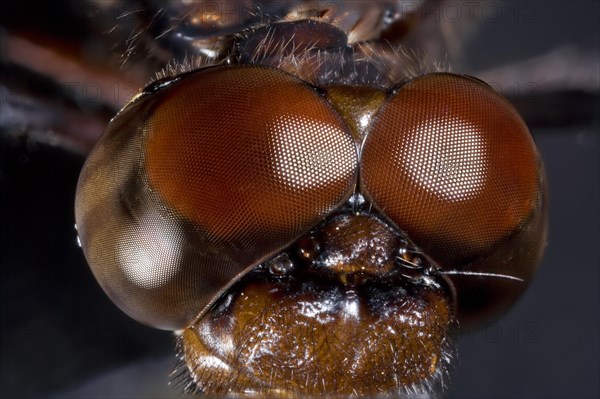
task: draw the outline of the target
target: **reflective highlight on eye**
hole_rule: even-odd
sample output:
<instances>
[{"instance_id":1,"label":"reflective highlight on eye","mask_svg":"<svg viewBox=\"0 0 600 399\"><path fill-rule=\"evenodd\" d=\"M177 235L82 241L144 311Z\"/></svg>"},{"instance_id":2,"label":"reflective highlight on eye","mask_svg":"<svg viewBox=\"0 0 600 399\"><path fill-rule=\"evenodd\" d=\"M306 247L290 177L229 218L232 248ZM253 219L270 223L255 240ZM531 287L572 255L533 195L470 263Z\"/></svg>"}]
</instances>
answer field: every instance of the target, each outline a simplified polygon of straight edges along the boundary
<instances>
[{"instance_id":1,"label":"reflective highlight on eye","mask_svg":"<svg viewBox=\"0 0 600 399\"><path fill-rule=\"evenodd\" d=\"M117 263L129 281L144 289L154 289L165 285L177 275L181 267L180 255L182 250L180 234L175 234L171 231L159 227L159 223L146 214L141 216L139 224L129 225L122 232L123 238L117 241L115 246Z\"/></svg>"},{"instance_id":2,"label":"reflective highlight on eye","mask_svg":"<svg viewBox=\"0 0 600 399\"><path fill-rule=\"evenodd\" d=\"M366 196L399 227L407 232L420 247L439 262L456 266L482 255L517 230L521 224L541 208L542 178L539 158L527 127L510 103L482 82L463 76L440 73L421 76L399 87L379 110L363 144L361 163L361 183Z\"/></svg>"},{"instance_id":3,"label":"reflective highlight on eye","mask_svg":"<svg viewBox=\"0 0 600 399\"><path fill-rule=\"evenodd\" d=\"M351 134L325 98L310 85L286 73L265 67L229 66L198 70L168 84L155 85L115 117L97 148L88 160L79 183L76 213L83 248L99 282L115 302L131 316L142 322L159 328L176 329L185 327L206 310L237 279L287 246L338 207L351 195L357 175L358 153Z\"/></svg>"},{"instance_id":4,"label":"reflective highlight on eye","mask_svg":"<svg viewBox=\"0 0 600 399\"><path fill-rule=\"evenodd\" d=\"M308 188L324 187L335 182L347 180L348 176L348 171L344 164L355 156L354 146L349 137L340 133L339 126L323 123L325 122L300 115L287 114L276 117L268 129L273 142L269 145L270 157L273 161L272 167L273 175L292 189L301 190ZM338 154L334 159L331 154ZM313 140L318 136L319 140Z\"/></svg>"},{"instance_id":5,"label":"reflective highlight on eye","mask_svg":"<svg viewBox=\"0 0 600 399\"><path fill-rule=\"evenodd\" d=\"M416 184L433 194L449 201L458 201L467 199L474 196L483 188L488 168L482 131L478 127L466 121L456 117L447 119L439 118L434 118L424 121L416 126L412 131L408 132L408 145L396 156L400 166L405 168ZM439 133L449 133L444 135Z\"/></svg>"},{"instance_id":6,"label":"reflective highlight on eye","mask_svg":"<svg viewBox=\"0 0 600 399\"><path fill-rule=\"evenodd\" d=\"M247 241L251 245L272 235L272 231L288 232L290 238L314 223L318 214L330 210L348 191L355 174L357 159L355 145L325 101L304 83L270 69L256 68L251 73L243 74L236 70L206 71L201 78L190 78L181 84L175 84L162 100L147 122L146 161L149 185L156 189L167 204L208 232L214 239ZM295 190L299 187L321 188L317 191ZM260 87L263 81L268 89ZM280 240L282 236L269 238Z\"/></svg>"},{"instance_id":7,"label":"reflective highlight on eye","mask_svg":"<svg viewBox=\"0 0 600 399\"><path fill-rule=\"evenodd\" d=\"M332 393L370 397L379 393L411 394L434 391L444 383L453 354L447 335L455 321L482 319L500 313L518 298L533 274L543 248L545 227L543 171L537 151L525 124L509 103L480 81L463 76L441 73L423 75L393 88L336 86L317 88L285 72L260 66L221 66L196 70L169 83L151 86L113 119L106 133L86 163L78 188L76 217L82 245L95 276L112 300L133 318L157 328L183 330L179 336L182 358L197 389L207 394L272 393L282 397L326 396Z\"/></svg>"}]
</instances>

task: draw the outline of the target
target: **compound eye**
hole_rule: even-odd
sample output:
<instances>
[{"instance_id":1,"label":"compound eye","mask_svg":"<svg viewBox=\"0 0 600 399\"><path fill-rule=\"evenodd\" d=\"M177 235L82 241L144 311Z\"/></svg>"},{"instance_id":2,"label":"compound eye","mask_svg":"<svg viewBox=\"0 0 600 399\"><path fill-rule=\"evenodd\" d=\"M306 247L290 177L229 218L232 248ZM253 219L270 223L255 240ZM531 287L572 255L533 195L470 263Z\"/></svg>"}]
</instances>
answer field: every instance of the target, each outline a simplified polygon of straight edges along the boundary
<instances>
[{"instance_id":1,"label":"compound eye","mask_svg":"<svg viewBox=\"0 0 600 399\"><path fill-rule=\"evenodd\" d=\"M185 76L130 105L114 119L98 147L87 162L78 187L77 221L84 250L97 279L115 302L132 317L159 328L175 329L185 327L244 273L293 241L346 200L354 188L357 165L356 146L349 133L326 101L311 86L285 73L264 67L231 66L205 69Z\"/></svg>"},{"instance_id":2,"label":"compound eye","mask_svg":"<svg viewBox=\"0 0 600 399\"><path fill-rule=\"evenodd\" d=\"M163 95L160 102L145 124L147 134L145 164L150 186L157 190L166 203L179 214L195 223L215 240L249 241L254 245L270 245L275 241L280 246L305 231L340 202L349 193L356 169L357 157L353 142L327 103L306 84L280 72L263 68L231 68L206 72L179 85Z\"/></svg>"},{"instance_id":3,"label":"compound eye","mask_svg":"<svg viewBox=\"0 0 600 399\"><path fill-rule=\"evenodd\" d=\"M473 78L441 73L422 76L400 87L382 108L363 145L361 164L361 176L362 188L375 205L402 229L407 231L417 244L444 267L454 268L491 253L501 241L525 226L528 221L540 211L542 202L542 168L536 148L526 125L512 106L485 84Z\"/></svg>"}]
</instances>

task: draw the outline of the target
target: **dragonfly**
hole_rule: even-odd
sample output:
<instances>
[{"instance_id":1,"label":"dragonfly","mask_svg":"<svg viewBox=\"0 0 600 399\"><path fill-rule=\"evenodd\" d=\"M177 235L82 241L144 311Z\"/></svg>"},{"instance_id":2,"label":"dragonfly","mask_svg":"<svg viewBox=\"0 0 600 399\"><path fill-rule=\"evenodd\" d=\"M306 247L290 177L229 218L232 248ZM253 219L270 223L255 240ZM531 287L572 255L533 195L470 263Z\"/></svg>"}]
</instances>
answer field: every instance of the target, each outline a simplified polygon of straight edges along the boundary
<instances>
[{"instance_id":1,"label":"dragonfly","mask_svg":"<svg viewBox=\"0 0 600 399\"><path fill-rule=\"evenodd\" d=\"M408 29L411 13L424 5L413 4L406 14L395 4L386 4L371 17L363 5L354 10L346 4L336 3L336 7L317 7L307 4L291 11L289 7L269 9L269 4L254 4L238 13L245 15L230 25L224 22L223 15L211 8L196 14L179 2L168 4L182 6L181 14L173 17L168 6L159 10L174 18L163 17L150 7L143 10L148 25L137 29L134 35L124 40L127 47L124 52L126 63L136 64L134 50L144 38L151 37L159 44L153 45L151 54L144 54L144 62L159 64L166 62L165 71L145 89L141 98L157 93L198 70L215 67L226 72L235 69L237 65L258 65L284 71L317 88L337 84L353 87L371 85L393 91L400 81L416 79L420 75L432 72L443 73L445 66L435 65L429 70L418 63L430 64L418 54L405 54L394 41L394 34L410 44L410 39L395 31ZM422 264L431 261L428 254L415 247L405 246L397 259L408 279L423 278ZM286 273L290 255L286 258L274 258L255 271L256 275ZM362 212L364 204L374 203L374 199L356 195L349 198L353 211ZM81 136L73 138L66 134L56 138L75 148L89 148ZM524 280L530 277L517 277L512 274L491 273L487 276L480 273L478 277L501 283L513 277ZM202 382L195 381L192 374L189 389L203 391ZM347 74L327 65L348 65L351 71ZM163 20L177 21L176 25L159 26ZM309 47L299 39L304 33L309 36ZM300 246L298 252L309 253L315 249ZM351 56L344 55L339 49L352 48ZM91 133L85 140L96 141L95 133ZM215 35L215 26L222 24L220 34ZM199 26L193 26L194 17L201 21ZM328 52L334 53L335 62L328 58ZM540 208L536 212L536 218L544 215ZM360 135L360 124L356 123L355 129ZM381 35L392 35L382 42ZM384 148L375 147L378 155ZM306 239L310 241L315 238L310 234ZM137 10L131 9L130 14L135 15ZM115 99L113 103L118 104L122 99ZM335 223L346 222L336 218ZM544 227L536 227L537 233ZM398 65L399 59L405 65ZM435 258L444 257L438 253ZM282 54L287 58L282 62ZM316 40L323 36L322 42ZM193 370L196 366L187 366ZM343 108L343 103L336 105ZM477 85L481 83L468 81Z\"/></svg>"}]
</instances>

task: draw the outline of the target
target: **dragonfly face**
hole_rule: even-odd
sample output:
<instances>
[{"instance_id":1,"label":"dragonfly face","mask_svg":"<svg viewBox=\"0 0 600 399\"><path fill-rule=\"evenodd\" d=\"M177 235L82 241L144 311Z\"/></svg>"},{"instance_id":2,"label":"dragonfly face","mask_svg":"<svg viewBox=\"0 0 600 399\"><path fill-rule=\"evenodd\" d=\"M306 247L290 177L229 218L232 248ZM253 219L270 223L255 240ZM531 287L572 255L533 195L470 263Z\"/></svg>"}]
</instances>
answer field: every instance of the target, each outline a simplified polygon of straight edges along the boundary
<instances>
[{"instance_id":1,"label":"dragonfly face","mask_svg":"<svg viewBox=\"0 0 600 399\"><path fill-rule=\"evenodd\" d=\"M376 41L354 40L340 20L323 18L324 10L308 10L309 17L259 25L239 35L187 42L215 58L152 83L114 118L90 156L81 174L76 201L76 217L81 244L94 274L111 299L130 316L153 327L179 331L181 352L190 376L188 389L210 394L255 394L285 396L325 395L430 394L441 390L453 354L448 334L456 321L484 319L498 315L517 299L531 278L541 255L545 230L543 166L526 125L510 104L486 84L474 78L442 72L414 71L407 56ZM232 47L222 54L223 42Z\"/></svg>"}]
</instances>

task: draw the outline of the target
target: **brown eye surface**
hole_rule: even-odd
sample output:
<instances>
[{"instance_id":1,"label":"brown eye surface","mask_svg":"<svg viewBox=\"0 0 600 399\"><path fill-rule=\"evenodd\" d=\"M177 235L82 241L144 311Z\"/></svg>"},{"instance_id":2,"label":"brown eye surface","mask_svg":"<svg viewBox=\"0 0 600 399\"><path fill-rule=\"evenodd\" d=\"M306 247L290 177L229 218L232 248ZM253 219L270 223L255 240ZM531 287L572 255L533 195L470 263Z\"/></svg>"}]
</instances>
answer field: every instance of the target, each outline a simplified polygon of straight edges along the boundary
<instances>
[{"instance_id":1,"label":"brown eye surface","mask_svg":"<svg viewBox=\"0 0 600 399\"><path fill-rule=\"evenodd\" d=\"M541 174L539 157L527 127L512 106L488 86L472 78L449 74L431 74L416 79L401 87L382 108L364 143L361 165L361 179L364 190L377 207L408 233L419 246L446 267L453 267L484 254L520 227L541 205Z\"/></svg>"},{"instance_id":2,"label":"brown eye surface","mask_svg":"<svg viewBox=\"0 0 600 399\"><path fill-rule=\"evenodd\" d=\"M527 127L513 107L484 83L469 77L441 73L421 76L400 87L382 107L363 144L361 163L361 188L374 205L410 236L423 252L435 260L441 269L455 272L450 276L457 296L458 320L480 322L496 317L510 306L522 293L537 267L544 246L546 223L543 172L541 161Z\"/></svg>"},{"instance_id":3,"label":"brown eye surface","mask_svg":"<svg viewBox=\"0 0 600 399\"><path fill-rule=\"evenodd\" d=\"M314 224L318 217L328 212L348 193L356 162L354 144L324 100L308 86L283 73L261 68L230 68L204 72L200 77L187 80L163 95L160 102L146 123L147 135L145 163L150 185L158 191L167 204L183 216L193 221L215 239L249 241L254 245L269 245L281 235L288 241Z\"/></svg>"},{"instance_id":4,"label":"brown eye surface","mask_svg":"<svg viewBox=\"0 0 600 399\"><path fill-rule=\"evenodd\" d=\"M116 116L86 164L78 187L76 213L79 233L86 256L96 277L113 300L133 318L159 328L174 329L185 327L204 310L243 273L272 255L312 227L350 195L355 181L357 155L354 141L327 102L309 85L285 73L262 67L245 66L206 69L187 75L155 93L143 96Z\"/></svg>"}]
</instances>

